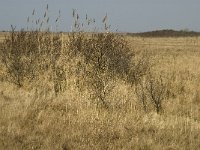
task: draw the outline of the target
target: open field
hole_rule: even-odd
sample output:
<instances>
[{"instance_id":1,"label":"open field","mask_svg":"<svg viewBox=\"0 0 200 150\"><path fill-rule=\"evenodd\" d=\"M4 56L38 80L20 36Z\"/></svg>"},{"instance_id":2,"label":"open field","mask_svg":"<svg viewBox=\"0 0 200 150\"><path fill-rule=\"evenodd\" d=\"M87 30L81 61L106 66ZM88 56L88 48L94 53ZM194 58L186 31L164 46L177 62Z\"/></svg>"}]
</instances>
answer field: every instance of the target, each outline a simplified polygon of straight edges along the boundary
<instances>
[{"instance_id":1,"label":"open field","mask_svg":"<svg viewBox=\"0 0 200 150\"><path fill-rule=\"evenodd\" d=\"M150 65L150 71L153 76L148 82L148 71L144 76L144 80L138 80L139 84L135 84L131 85L117 76L114 80L107 79L104 71L102 74L103 81L106 85L104 89L109 85L112 89L105 95L104 99L109 107L97 106L97 102L93 98L91 92L85 84L81 84L85 79L83 74L66 74L66 81L65 88L62 92L56 93L55 89L55 83L49 81L47 77L50 72L45 72L44 74L30 82L27 81L20 87L10 80L3 63L0 64L0 149L42 149L60 149L64 150L73 149L116 149L122 149L127 150L131 149L170 150L196 150L200 149L200 66L200 37L174 37L164 38L136 37L126 36L127 43L130 48L138 58L148 57ZM150 96L148 94L148 83L155 83L155 90L152 95L159 98L163 96L162 103L162 110L160 109L156 112L156 105L151 101L147 100ZM70 57L65 64L66 70L71 70L77 72L77 67L85 67L81 63L82 59L79 55L78 57ZM162 75L163 84L158 80L153 80L155 75L159 79ZM163 92L158 88L162 88L166 91L157 96L156 93ZM140 56L142 51L149 56ZM147 104L143 105L142 100L146 100ZM86 64L86 69L92 67ZM136 92L137 87L142 90ZM65 62L62 58L59 63ZM66 44L61 48L65 49ZM96 83L96 80L91 83ZM96 91L100 90L97 87Z\"/></svg>"},{"instance_id":2,"label":"open field","mask_svg":"<svg viewBox=\"0 0 200 150\"><path fill-rule=\"evenodd\" d=\"M7 34L9 33L1 32L0 33L0 41L1 43L4 39L6 35Z\"/></svg>"}]
</instances>

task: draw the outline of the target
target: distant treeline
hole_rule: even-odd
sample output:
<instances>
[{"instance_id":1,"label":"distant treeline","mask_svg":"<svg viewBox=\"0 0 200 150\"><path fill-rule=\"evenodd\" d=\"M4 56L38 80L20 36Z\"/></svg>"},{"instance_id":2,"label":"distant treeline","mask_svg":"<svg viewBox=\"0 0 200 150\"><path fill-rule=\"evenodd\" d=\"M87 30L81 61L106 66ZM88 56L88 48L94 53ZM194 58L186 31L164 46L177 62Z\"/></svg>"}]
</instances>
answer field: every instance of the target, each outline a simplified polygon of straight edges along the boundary
<instances>
[{"instance_id":1,"label":"distant treeline","mask_svg":"<svg viewBox=\"0 0 200 150\"><path fill-rule=\"evenodd\" d=\"M150 37L189 37L200 36L200 32L191 31L183 30L178 31L172 30L158 30L154 31L145 32L137 33L127 33L127 35L132 36Z\"/></svg>"},{"instance_id":2,"label":"distant treeline","mask_svg":"<svg viewBox=\"0 0 200 150\"><path fill-rule=\"evenodd\" d=\"M126 33L122 32L121 32L117 34L132 36L149 37L191 37L200 36L200 32L191 31L187 30L182 30L178 31L170 29L166 29L164 30L159 30L144 32L133 33L129 32ZM8 34L11 31L0 31L0 36L4 36ZM70 32L58 32L61 33L66 34ZM88 32L91 33L93 32ZM17 32L19 32L18 30Z\"/></svg>"}]
</instances>

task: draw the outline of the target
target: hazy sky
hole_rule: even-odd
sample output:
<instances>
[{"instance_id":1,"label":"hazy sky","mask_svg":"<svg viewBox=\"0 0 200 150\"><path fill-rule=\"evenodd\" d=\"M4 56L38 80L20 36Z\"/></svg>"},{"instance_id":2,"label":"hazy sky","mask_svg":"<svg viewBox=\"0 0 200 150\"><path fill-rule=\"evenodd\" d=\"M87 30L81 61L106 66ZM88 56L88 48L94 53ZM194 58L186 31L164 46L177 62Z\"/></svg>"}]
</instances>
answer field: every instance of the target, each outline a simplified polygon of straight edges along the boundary
<instances>
[{"instance_id":1,"label":"hazy sky","mask_svg":"<svg viewBox=\"0 0 200 150\"><path fill-rule=\"evenodd\" d=\"M108 14L109 22L113 30L118 29L119 31L132 32L138 32L154 30L165 29L173 29L177 30L186 29L200 31L200 0L0 0L0 30L9 30L11 24L17 26L17 29L24 28L32 26L32 24L28 25L26 21L28 16L31 16L33 9L35 9L37 18L43 17L47 2L49 5L49 11L50 21L53 22L55 21L58 14L59 10L61 10L61 17L60 22L58 25L59 30L69 31L72 24L72 9L76 9L79 13L80 17L86 18L85 17L86 12L89 17L97 19L97 26L99 26L102 19L106 13ZM54 23L52 23L52 28L55 29L56 28Z\"/></svg>"}]
</instances>

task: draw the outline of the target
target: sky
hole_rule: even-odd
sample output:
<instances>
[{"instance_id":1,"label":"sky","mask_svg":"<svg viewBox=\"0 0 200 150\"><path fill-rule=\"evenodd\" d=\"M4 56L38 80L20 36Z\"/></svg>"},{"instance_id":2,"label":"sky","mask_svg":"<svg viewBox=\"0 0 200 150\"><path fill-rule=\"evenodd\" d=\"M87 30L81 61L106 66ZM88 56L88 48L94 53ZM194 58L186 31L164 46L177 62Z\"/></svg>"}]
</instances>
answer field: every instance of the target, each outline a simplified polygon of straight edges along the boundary
<instances>
[{"instance_id":1,"label":"sky","mask_svg":"<svg viewBox=\"0 0 200 150\"><path fill-rule=\"evenodd\" d=\"M107 13L108 19L107 21L113 31L117 30L121 32L143 32L147 31L167 29L182 30L186 29L196 31L200 31L200 0L0 0L0 30L11 30L11 25L16 26L16 29L29 28L34 28L34 26L31 22L27 23L27 17L30 17L31 20L42 18L44 14L47 3L49 7L48 15L50 19L50 29L58 31L70 31L73 23L72 12L75 8L81 18L85 18L86 13L89 18L95 18L96 24L90 28L96 27L99 29L103 29L102 19ZM61 13L61 16L59 22L55 23L56 18L59 16L59 9ZM32 16L32 12L35 8L35 14L36 15Z\"/></svg>"}]
</instances>

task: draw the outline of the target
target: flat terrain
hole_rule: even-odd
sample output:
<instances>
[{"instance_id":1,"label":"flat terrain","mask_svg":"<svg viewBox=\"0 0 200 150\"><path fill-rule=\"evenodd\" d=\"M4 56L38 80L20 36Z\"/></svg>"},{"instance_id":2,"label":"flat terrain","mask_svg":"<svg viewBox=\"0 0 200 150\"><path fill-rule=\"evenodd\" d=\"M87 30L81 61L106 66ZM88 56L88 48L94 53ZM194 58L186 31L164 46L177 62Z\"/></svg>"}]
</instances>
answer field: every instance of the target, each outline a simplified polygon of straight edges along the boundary
<instances>
[{"instance_id":1,"label":"flat terrain","mask_svg":"<svg viewBox=\"0 0 200 150\"><path fill-rule=\"evenodd\" d=\"M113 109L96 108L88 92L81 92L73 86L68 88L65 92L55 97L51 90L51 86L43 78L33 84L41 90L27 86L26 88L19 88L13 84L3 80L4 72L0 67L0 101L0 149L61 149L65 150L70 149L122 149L127 150L131 149L172 150L196 150L200 149L200 67L200 37L144 37L126 36L129 46L137 52L143 51L151 56L152 68L152 72L163 77L168 89L168 96L163 102L163 112L158 114L152 109L145 113L137 96L132 88L122 81L118 80L113 90L109 96L109 101ZM1 33L0 41L3 37Z\"/></svg>"},{"instance_id":2,"label":"flat terrain","mask_svg":"<svg viewBox=\"0 0 200 150\"><path fill-rule=\"evenodd\" d=\"M4 40L5 36L7 33L3 32L0 32L0 42L2 42Z\"/></svg>"}]
</instances>

